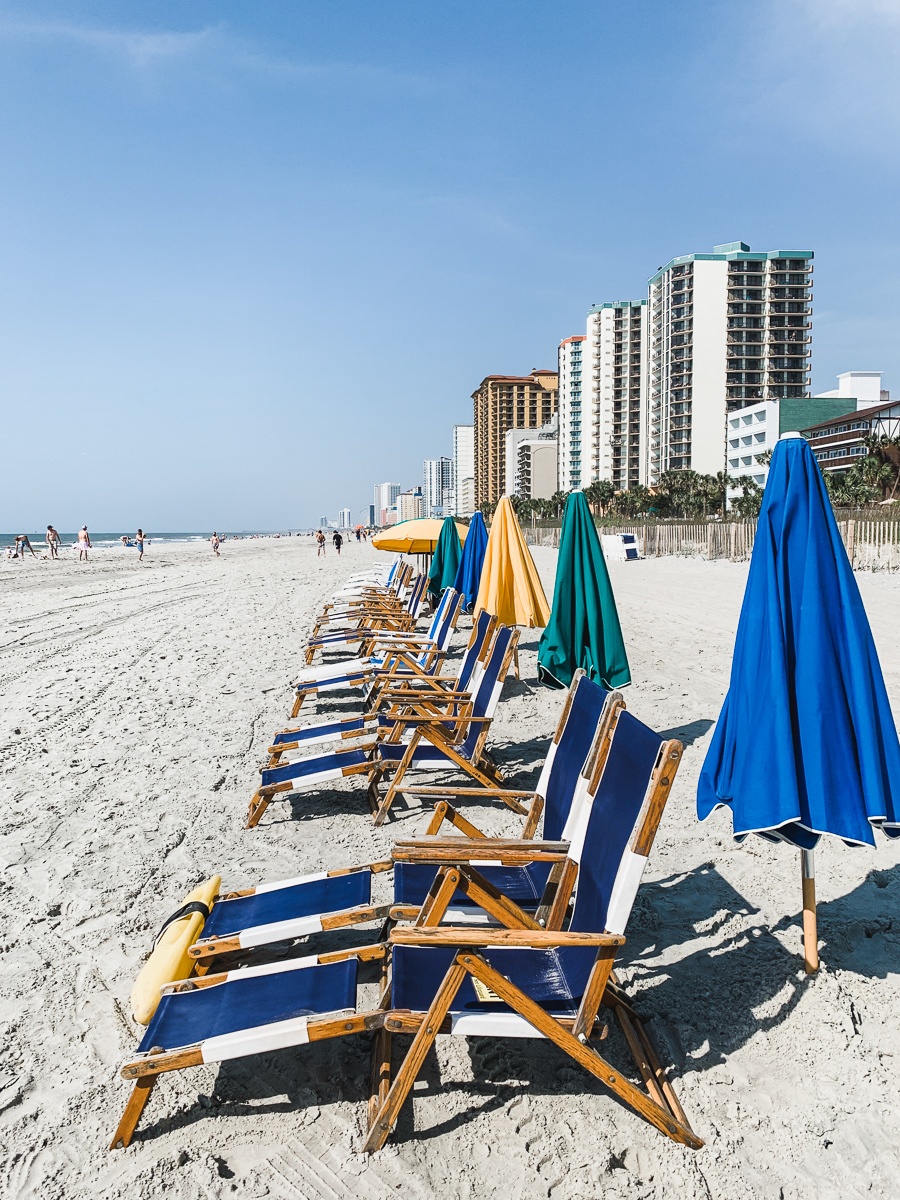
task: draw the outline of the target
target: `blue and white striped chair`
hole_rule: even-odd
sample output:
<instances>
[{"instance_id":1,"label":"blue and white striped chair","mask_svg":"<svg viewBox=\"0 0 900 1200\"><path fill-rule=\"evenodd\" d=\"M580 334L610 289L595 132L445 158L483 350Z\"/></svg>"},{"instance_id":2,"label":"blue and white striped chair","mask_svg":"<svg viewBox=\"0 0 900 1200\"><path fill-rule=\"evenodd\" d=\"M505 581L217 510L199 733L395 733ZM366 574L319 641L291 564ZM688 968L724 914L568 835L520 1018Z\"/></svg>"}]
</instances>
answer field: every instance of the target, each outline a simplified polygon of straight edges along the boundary
<instances>
[{"instance_id":1,"label":"blue and white striped chair","mask_svg":"<svg viewBox=\"0 0 900 1200\"><path fill-rule=\"evenodd\" d=\"M703 1144L690 1127L646 1031L611 972L681 757L681 743L663 740L628 713L621 712L604 761L599 763L570 843L518 842L487 838L473 839L461 851L457 837L395 844L394 859L444 865L415 926L399 926L391 932L391 1008L376 1044L377 1098L371 1109L367 1152L383 1146L438 1034L501 1038L549 1038L639 1114L676 1141L696 1149ZM556 865L553 893L535 916L506 898L476 869L478 860L518 865L524 855L533 853ZM613 1008L648 1090L644 1093L604 1060L590 1043L601 1002ZM455 892L462 889L494 921L490 927L441 925ZM396 1032L416 1034L391 1086L390 1081L390 1034ZM569 919L570 880L574 883L575 903Z\"/></svg>"},{"instance_id":2,"label":"blue and white striped chair","mask_svg":"<svg viewBox=\"0 0 900 1200\"><path fill-rule=\"evenodd\" d=\"M402 606L380 604L339 612L317 620L306 647L306 663L311 664L317 651L338 650L344 645L367 641L379 632L410 632L414 630L426 596L427 576L419 573L414 579Z\"/></svg>"},{"instance_id":3,"label":"blue and white striped chair","mask_svg":"<svg viewBox=\"0 0 900 1200\"><path fill-rule=\"evenodd\" d=\"M129 1143L159 1074L357 1033L377 1032L367 1152L382 1147L438 1033L496 1038L545 1038L553 1042L650 1123L676 1141L695 1148L703 1144L691 1129L645 1031L610 973L680 757L680 744L663 741L622 713L598 780L592 782L592 801L578 844L477 839L465 843L466 862L496 857L505 865L518 865L524 852L530 860L576 865L579 883L569 927L542 926L510 902L499 925L489 929L428 924L392 930L390 976L383 944L199 977L167 986L136 1053L120 1072L135 1085L110 1147ZM601 1002L610 1005L618 1015L648 1091L629 1083L592 1045ZM385 997L378 1009L360 1008L357 985L358 962L382 959ZM390 1041L392 1032L415 1034L404 1061L391 1084ZM429 854L436 866L451 860L440 851L455 839L432 839L420 856L405 842L395 850L419 861ZM478 888L478 873L467 866L442 868L447 880Z\"/></svg>"},{"instance_id":4,"label":"blue and white striped chair","mask_svg":"<svg viewBox=\"0 0 900 1200\"><path fill-rule=\"evenodd\" d=\"M419 574L414 580L402 609L398 612L365 610L352 619L337 620L334 624L322 622L318 623L308 641L305 652L307 665L311 664L317 652L336 651L362 643L370 643L377 639L394 635L414 635L416 625L426 594L427 576ZM435 625L436 610L430 625Z\"/></svg>"},{"instance_id":5,"label":"blue and white striped chair","mask_svg":"<svg viewBox=\"0 0 900 1200\"><path fill-rule=\"evenodd\" d=\"M461 597L449 588L447 602L439 611L441 618L434 624L435 638L424 637L421 641L410 642L409 647L399 639L386 639L383 644L377 643L370 655L305 668L298 674L295 684L295 696L291 717L296 718L305 700L312 696L331 691L367 687L379 677L394 676L405 673L422 674L434 673L443 660L459 616Z\"/></svg>"},{"instance_id":6,"label":"blue and white striped chair","mask_svg":"<svg viewBox=\"0 0 900 1200\"><path fill-rule=\"evenodd\" d=\"M285 794L362 773L369 777L368 794L376 825L384 821L396 794L396 788L409 770L444 770L456 767L487 787L503 781L483 749L517 641L518 631L499 625L483 664L477 665L471 697L461 698L452 693L444 697L448 711L410 716L391 709L392 727L387 737L349 749L305 757L262 770L261 783L250 802L246 827L255 827L272 799L287 798ZM379 787L386 774L394 776L384 800L379 799ZM515 799L504 801L516 811L524 811ZM400 739L403 729L411 730L406 741Z\"/></svg>"},{"instance_id":7,"label":"blue and white striped chair","mask_svg":"<svg viewBox=\"0 0 900 1200\"><path fill-rule=\"evenodd\" d=\"M353 716L333 718L299 727L291 726L278 731L268 749L269 759L267 766L275 767L284 753L304 749L331 741L351 740L374 733L376 728L389 725L389 719L381 709L387 704L401 704L405 707L427 704L431 696L438 705L451 691L464 698L469 691L476 666L488 650L495 621L493 616L481 610L474 619L470 638L455 675L430 675L393 677L374 683L366 697L363 711Z\"/></svg>"}]
</instances>

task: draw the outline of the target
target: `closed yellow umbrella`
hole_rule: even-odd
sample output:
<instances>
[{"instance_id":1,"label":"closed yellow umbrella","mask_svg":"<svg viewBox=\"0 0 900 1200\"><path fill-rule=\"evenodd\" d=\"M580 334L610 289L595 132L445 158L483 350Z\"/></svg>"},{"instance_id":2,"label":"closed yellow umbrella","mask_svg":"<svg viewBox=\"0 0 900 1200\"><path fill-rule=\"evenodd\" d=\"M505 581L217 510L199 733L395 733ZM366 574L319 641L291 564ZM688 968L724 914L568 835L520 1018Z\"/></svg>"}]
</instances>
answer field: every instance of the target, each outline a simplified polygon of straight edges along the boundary
<instances>
[{"instance_id":1,"label":"closed yellow umbrella","mask_svg":"<svg viewBox=\"0 0 900 1200\"><path fill-rule=\"evenodd\" d=\"M481 609L497 617L499 622L506 625L544 628L550 619L550 609L536 568L527 546L510 499L504 496L499 502L493 517L474 611Z\"/></svg>"},{"instance_id":2,"label":"closed yellow umbrella","mask_svg":"<svg viewBox=\"0 0 900 1200\"><path fill-rule=\"evenodd\" d=\"M372 538L371 544L377 549L395 553L418 554L432 554L440 537L443 520L436 518L420 518L402 522L383 530ZM469 526L459 522L455 522L460 541L464 543Z\"/></svg>"}]
</instances>

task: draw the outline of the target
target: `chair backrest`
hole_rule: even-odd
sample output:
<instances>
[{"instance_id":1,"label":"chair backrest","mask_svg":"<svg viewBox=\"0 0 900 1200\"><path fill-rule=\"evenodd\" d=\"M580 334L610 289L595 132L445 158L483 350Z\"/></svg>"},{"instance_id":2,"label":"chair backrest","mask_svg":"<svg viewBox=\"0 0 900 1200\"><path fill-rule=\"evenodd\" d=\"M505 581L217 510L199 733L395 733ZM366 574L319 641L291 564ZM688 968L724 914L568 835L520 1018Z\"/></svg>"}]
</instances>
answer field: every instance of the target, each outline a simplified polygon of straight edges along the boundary
<instances>
[{"instance_id":1,"label":"chair backrest","mask_svg":"<svg viewBox=\"0 0 900 1200\"><path fill-rule=\"evenodd\" d=\"M489 651L478 674L477 682L473 680L472 713L473 717L493 719L507 672L511 663L518 632L512 626L498 625ZM486 725L479 721L470 725L462 746L458 748L459 752L469 758L473 757L488 732Z\"/></svg>"},{"instance_id":2,"label":"chair backrest","mask_svg":"<svg viewBox=\"0 0 900 1200\"><path fill-rule=\"evenodd\" d=\"M417 664L423 668L430 660L436 649L442 653L445 651L457 622L463 597L453 589L448 587L443 594L429 632L433 644L424 646L417 657Z\"/></svg>"},{"instance_id":3,"label":"chair backrest","mask_svg":"<svg viewBox=\"0 0 900 1200\"><path fill-rule=\"evenodd\" d=\"M545 801L543 817L543 839L555 841L561 838L581 776L610 693L587 677L582 669L578 669L574 677L535 790Z\"/></svg>"},{"instance_id":4,"label":"chair backrest","mask_svg":"<svg viewBox=\"0 0 900 1200\"><path fill-rule=\"evenodd\" d=\"M414 619L417 618L423 604L427 583L427 576L420 574L415 577L406 602L407 614Z\"/></svg>"},{"instance_id":5,"label":"chair backrest","mask_svg":"<svg viewBox=\"0 0 900 1200\"><path fill-rule=\"evenodd\" d=\"M473 620L471 637L460 662L454 690L461 692L467 691L472 683L476 669L487 653L496 618L484 610L479 610Z\"/></svg>"},{"instance_id":6,"label":"chair backrest","mask_svg":"<svg viewBox=\"0 0 900 1200\"><path fill-rule=\"evenodd\" d=\"M427 635L432 641L436 641L441 624L444 619L449 606L452 602L454 593L452 588L447 588L442 594L432 616L427 633ZM427 587L427 576L422 576Z\"/></svg>"},{"instance_id":7,"label":"chair backrest","mask_svg":"<svg viewBox=\"0 0 900 1200\"><path fill-rule=\"evenodd\" d=\"M620 712L605 761L590 785L586 815L572 835L569 857L578 864L575 904L570 928L575 931L623 934L681 756L681 743L664 740L628 712Z\"/></svg>"}]
</instances>

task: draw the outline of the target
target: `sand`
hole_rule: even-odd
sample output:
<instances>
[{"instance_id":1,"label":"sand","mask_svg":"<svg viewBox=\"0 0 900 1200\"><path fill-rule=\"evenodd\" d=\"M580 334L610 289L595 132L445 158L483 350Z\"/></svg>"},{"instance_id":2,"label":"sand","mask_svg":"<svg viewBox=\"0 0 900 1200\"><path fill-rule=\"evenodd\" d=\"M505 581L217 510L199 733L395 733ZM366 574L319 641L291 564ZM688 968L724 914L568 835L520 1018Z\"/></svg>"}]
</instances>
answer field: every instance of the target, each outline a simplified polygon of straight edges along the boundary
<instances>
[{"instance_id":1,"label":"sand","mask_svg":"<svg viewBox=\"0 0 900 1200\"><path fill-rule=\"evenodd\" d=\"M734 845L725 813L699 826L694 813L695 780L724 693L746 566L681 559L611 565L635 681L627 705L642 720L685 741L687 751L628 933L625 974L655 1017L652 1028L677 1072L680 1098L707 1147L696 1154L675 1146L616 1103L557 1050L535 1040L496 1047L485 1040L441 1039L387 1149L372 1159L360 1156L369 1060L365 1039L336 1042L166 1076L157 1087L132 1148L110 1154L105 1148L129 1091L116 1069L137 1043L127 1004L131 984L160 922L198 881L217 870L234 886L375 858L425 823L419 808L374 831L358 784L323 790L301 805L274 804L255 832L241 829L244 812L268 738L289 710L289 681L313 610L343 577L377 557L368 546L318 560L308 539L228 543L218 561L205 546L151 546L143 567L121 551L95 555L90 563L0 562L3 619L0 864L0 1186L9 1197L323 1197L596 1197L837 1198L897 1195L900 1137L896 1024L900 962L900 846L881 840L875 852L825 844L817 855L823 970L807 980L799 962L799 856L785 847ZM563 698L535 684L536 634L525 634L521 682L508 683L492 741L515 781L534 780ZM859 575L896 713L900 711L896 626L900 576ZM473 814L497 830L510 826L504 814L482 806ZM629 1061L614 1029L606 1052L625 1069ZM550 589L556 555L540 550L535 554Z\"/></svg>"}]
</instances>

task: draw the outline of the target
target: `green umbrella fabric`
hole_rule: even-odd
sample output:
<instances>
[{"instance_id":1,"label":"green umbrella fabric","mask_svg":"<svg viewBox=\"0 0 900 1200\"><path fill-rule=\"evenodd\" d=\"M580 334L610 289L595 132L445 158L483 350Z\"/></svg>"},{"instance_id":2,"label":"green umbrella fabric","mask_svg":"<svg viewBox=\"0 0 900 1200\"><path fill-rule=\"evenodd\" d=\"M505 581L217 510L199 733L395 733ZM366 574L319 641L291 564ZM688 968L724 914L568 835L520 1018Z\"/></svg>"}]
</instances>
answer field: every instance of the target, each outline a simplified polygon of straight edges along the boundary
<instances>
[{"instance_id":1,"label":"green umbrella fabric","mask_svg":"<svg viewBox=\"0 0 900 1200\"><path fill-rule=\"evenodd\" d=\"M462 551L462 546L455 522L451 516L447 516L444 520L432 560L428 578L428 592L437 599L447 587L453 586L456 576Z\"/></svg>"},{"instance_id":2,"label":"green umbrella fabric","mask_svg":"<svg viewBox=\"0 0 900 1200\"><path fill-rule=\"evenodd\" d=\"M551 618L541 638L538 653L538 676L541 682L556 688L568 688L579 666L593 680L610 689L623 687L632 681L610 579L599 538L586 500L581 491L569 494L563 518Z\"/></svg>"}]
</instances>

